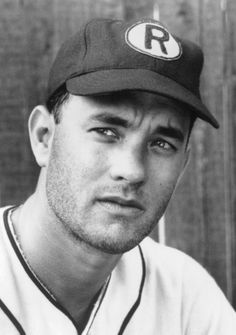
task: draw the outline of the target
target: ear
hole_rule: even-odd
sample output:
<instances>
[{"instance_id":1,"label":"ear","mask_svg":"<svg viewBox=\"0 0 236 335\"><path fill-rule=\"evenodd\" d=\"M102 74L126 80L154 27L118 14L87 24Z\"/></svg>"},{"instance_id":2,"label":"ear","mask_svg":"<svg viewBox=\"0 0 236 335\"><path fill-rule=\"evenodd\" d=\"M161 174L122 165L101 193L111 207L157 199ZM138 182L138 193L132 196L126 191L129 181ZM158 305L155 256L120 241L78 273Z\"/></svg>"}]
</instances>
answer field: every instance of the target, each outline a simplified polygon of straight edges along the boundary
<instances>
[{"instance_id":1,"label":"ear","mask_svg":"<svg viewBox=\"0 0 236 335\"><path fill-rule=\"evenodd\" d=\"M54 133L55 127L54 117L48 111L46 107L41 105L34 108L29 118L28 125L29 134L31 145L31 147L37 162L40 167L44 167L47 165L50 153L51 145Z\"/></svg>"}]
</instances>

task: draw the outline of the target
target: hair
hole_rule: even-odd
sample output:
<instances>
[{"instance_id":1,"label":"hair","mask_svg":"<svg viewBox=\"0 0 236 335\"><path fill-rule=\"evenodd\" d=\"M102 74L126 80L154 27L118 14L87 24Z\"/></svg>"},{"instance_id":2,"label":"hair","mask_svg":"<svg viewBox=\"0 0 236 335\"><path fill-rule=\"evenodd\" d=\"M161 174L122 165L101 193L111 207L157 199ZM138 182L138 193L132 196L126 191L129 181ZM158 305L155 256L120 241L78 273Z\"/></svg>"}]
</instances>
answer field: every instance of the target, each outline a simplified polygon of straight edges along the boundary
<instances>
[{"instance_id":1,"label":"hair","mask_svg":"<svg viewBox=\"0 0 236 335\"><path fill-rule=\"evenodd\" d=\"M67 90L66 85L64 84L58 88L48 99L46 102L46 106L48 110L52 115L53 113L54 119L56 124L59 124L61 119L61 108L60 108L64 103L68 101L70 94ZM189 130L188 134L187 143L188 144L191 133L196 119L196 115L193 113L191 113ZM178 103L182 105L185 110L189 107L182 103Z\"/></svg>"},{"instance_id":2,"label":"hair","mask_svg":"<svg viewBox=\"0 0 236 335\"><path fill-rule=\"evenodd\" d=\"M61 111L60 107L69 99L69 95L70 95L66 88L66 85L64 84L58 88L47 100L46 102L46 106L49 112L49 113L53 114L54 118L56 124L59 124L61 119Z\"/></svg>"}]
</instances>

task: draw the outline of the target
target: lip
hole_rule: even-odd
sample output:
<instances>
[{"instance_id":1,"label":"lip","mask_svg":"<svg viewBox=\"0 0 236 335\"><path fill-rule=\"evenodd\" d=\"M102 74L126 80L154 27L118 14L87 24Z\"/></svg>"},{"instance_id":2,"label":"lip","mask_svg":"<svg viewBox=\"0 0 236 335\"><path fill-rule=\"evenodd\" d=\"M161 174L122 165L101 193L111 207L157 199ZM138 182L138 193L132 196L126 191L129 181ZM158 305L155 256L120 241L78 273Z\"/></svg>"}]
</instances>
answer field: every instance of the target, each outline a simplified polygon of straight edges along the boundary
<instances>
[{"instance_id":1,"label":"lip","mask_svg":"<svg viewBox=\"0 0 236 335\"><path fill-rule=\"evenodd\" d=\"M102 203L110 203L115 205L119 205L120 207L125 208L135 209L140 211L144 211L144 207L143 206L140 202L135 199L130 199L117 196L104 196L106 197L99 198L98 201Z\"/></svg>"}]
</instances>

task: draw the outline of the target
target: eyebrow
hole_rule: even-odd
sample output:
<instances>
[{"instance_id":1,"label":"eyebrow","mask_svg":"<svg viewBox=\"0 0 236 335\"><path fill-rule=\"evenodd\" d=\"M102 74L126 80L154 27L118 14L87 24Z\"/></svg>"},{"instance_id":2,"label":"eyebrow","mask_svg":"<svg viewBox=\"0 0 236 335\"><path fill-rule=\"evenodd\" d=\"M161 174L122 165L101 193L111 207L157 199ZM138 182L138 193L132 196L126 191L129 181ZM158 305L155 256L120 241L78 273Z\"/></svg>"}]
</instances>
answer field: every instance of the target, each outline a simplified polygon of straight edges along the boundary
<instances>
[{"instance_id":1,"label":"eyebrow","mask_svg":"<svg viewBox=\"0 0 236 335\"><path fill-rule=\"evenodd\" d=\"M156 134L160 134L164 136L178 140L180 142L184 142L184 138L185 138L184 134L180 129L170 126L164 127L166 126L157 126L155 129L154 133Z\"/></svg>"},{"instance_id":2,"label":"eyebrow","mask_svg":"<svg viewBox=\"0 0 236 335\"><path fill-rule=\"evenodd\" d=\"M102 113L91 116L91 120L93 121L97 121L112 125L119 126L126 128L130 128L130 122L127 120L121 117L106 113ZM160 134L167 137L175 139L181 142L184 142L184 137L185 139L184 133L179 129L175 127L169 125L167 126L157 126L154 131L153 133L156 134Z\"/></svg>"},{"instance_id":3,"label":"eyebrow","mask_svg":"<svg viewBox=\"0 0 236 335\"><path fill-rule=\"evenodd\" d=\"M97 121L105 123L112 125L119 126L126 128L127 128L130 126L130 122L127 120L118 116L113 115L105 113L100 113L102 114L93 115L91 118L92 121Z\"/></svg>"}]
</instances>

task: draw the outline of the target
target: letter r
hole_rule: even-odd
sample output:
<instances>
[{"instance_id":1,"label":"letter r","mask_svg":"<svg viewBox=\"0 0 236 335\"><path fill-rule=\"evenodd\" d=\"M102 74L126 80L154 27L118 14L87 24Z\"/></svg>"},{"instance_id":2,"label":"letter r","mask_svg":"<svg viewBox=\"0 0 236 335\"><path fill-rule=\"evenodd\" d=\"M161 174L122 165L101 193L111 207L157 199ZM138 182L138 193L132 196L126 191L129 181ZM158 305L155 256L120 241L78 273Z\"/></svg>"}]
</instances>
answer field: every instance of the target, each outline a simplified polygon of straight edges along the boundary
<instances>
[{"instance_id":1,"label":"letter r","mask_svg":"<svg viewBox=\"0 0 236 335\"><path fill-rule=\"evenodd\" d=\"M165 46L164 42L168 41L169 40L169 36L168 32L161 27L155 25L149 24L146 25L145 40L145 48L148 49L152 49L152 40L156 40L158 42L163 53L167 55L168 53ZM161 31L163 35L159 37L160 36L157 36L153 35L153 30Z\"/></svg>"}]
</instances>

